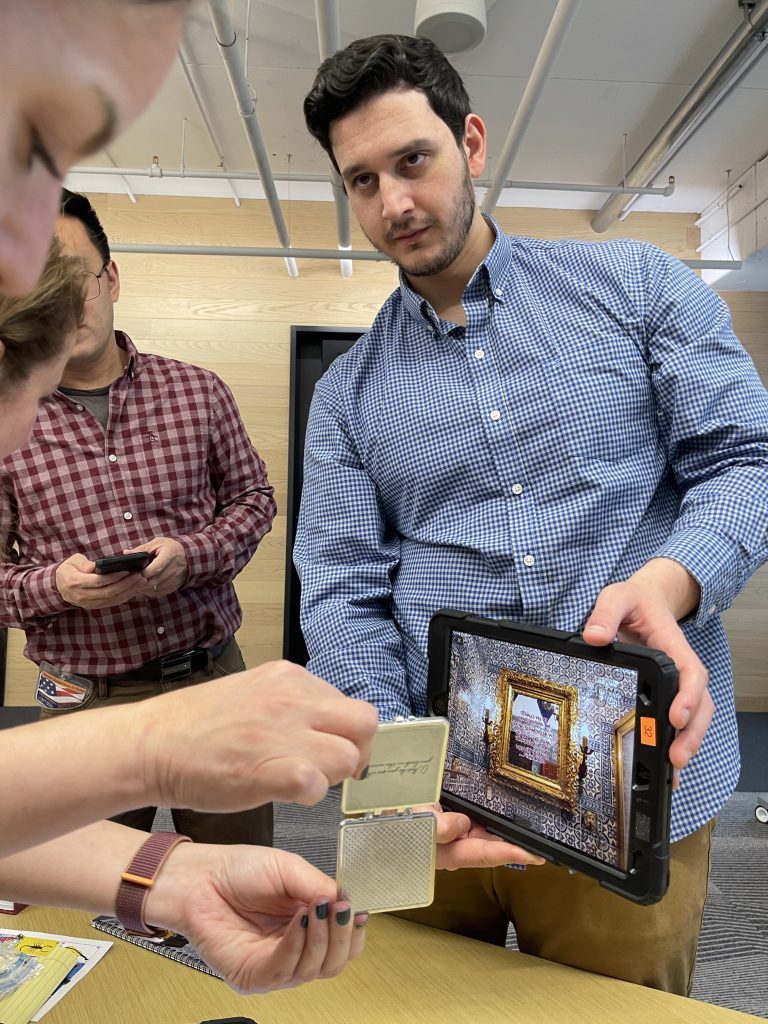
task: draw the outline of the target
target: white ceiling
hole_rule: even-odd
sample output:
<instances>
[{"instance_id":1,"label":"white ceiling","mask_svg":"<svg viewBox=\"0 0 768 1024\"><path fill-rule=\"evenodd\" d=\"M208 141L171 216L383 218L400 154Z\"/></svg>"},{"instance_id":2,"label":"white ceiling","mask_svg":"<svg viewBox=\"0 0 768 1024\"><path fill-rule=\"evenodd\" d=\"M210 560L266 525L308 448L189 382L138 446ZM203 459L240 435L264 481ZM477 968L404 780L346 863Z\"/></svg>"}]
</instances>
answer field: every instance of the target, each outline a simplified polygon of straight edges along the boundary
<instances>
[{"instance_id":1,"label":"white ceiling","mask_svg":"<svg viewBox=\"0 0 768 1024\"><path fill-rule=\"evenodd\" d=\"M517 180L617 185L622 177L623 149L628 170L744 18L737 0L581 0L508 178ZM256 113L274 174L327 175L328 160L303 126L302 103L319 61L314 0L230 0L230 10L241 45L245 47L247 11L247 72L257 100ZM663 170L655 184L663 185L672 173L677 187L671 197L642 197L634 210L701 211L725 189L728 169L734 181L768 151L768 43L761 57L714 113ZM556 0L497 0L489 5L487 37L474 51L451 58L466 82L474 107L489 127L491 174L556 6ZM179 169L182 159L187 173L218 167L218 158L203 125L179 64L175 64L161 93L143 117L110 148L109 157L120 167L145 168L157 157L162 168ZM256 170L223 66L205 3L194 3L185 40L195 76L206 98L228 171ZM386 32L412 34L415 0L339 0L339 15L343 45L357 37ZM599 208L607 197L596 193L506 190L500 201L503 205ZM129 178L135 192L232 196L224 181ZM330 190L316 184L304 187L296 180L277 183L280 198L330 197ZM73 187L120 192L121 180L74 176ZM257 182L236 182L240 196L261 196ZM93 166L107 166L108 158L102 152L88 162ZM336 241L329 237L317 245L332 246Z\"/></svg>"}]
</instances>

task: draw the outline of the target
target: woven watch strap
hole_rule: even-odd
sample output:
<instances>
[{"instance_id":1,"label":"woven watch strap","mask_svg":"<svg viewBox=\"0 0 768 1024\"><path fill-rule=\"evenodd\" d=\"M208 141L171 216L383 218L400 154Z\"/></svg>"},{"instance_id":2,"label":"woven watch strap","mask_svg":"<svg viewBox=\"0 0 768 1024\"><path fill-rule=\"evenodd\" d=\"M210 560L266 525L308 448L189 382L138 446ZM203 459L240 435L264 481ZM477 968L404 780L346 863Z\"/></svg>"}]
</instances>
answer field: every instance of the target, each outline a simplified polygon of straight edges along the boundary
<instances>
[{"instance_id":1,"label":"woven watch strap","mask_svg":"<svg viewBox=\"0 0 768 1024\"><path fill-rule=\"evenodd\" d=\"M116 916L125 930L139 935L156 936L165 935L165 929L147 925L144 919L144 907L149 890L154 884L154 879L171 850L180 843L191 841L189 837L169 832L158 832L150 835L146 842L138 850L122 874L116 897L115 912Z\"/></svg>"}]
</instances>

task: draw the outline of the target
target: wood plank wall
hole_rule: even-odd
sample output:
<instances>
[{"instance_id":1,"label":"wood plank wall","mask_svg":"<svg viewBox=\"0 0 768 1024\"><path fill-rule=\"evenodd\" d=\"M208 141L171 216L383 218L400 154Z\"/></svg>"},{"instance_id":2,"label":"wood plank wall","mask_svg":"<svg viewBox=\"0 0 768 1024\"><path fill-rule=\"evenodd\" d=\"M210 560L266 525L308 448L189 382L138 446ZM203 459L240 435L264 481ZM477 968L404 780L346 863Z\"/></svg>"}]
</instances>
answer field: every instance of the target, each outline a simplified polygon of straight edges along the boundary
<instances>
[{"instance_id":1,"label":"wood plank wall","mask_svg":"<svg viewBox=\"0 0 768 1024\"><path fill-rule=\"evenodd\" d=\"M355 263L352 280L341 279L337 263L300 260L300 278L290 280L281 259L166 256L118 254L123 291L116 313L116 325L130 333L139 348L202 365L215 371L231 386L250 434L267 464L279 507L274 527L236 583L245 618L238 639L250 666L281 655L286 523L287 456L289 404L289 345L291 325L367 326L396 282L395 268L383 263ZM96 195L91 197L112 242L230 245L277 245L276 235L265 202L245 201L239 210L226 200L140 197L136 206L121 195ZM590 212L526 209L499 210L499 221L507 231L545 238L569 237L591 239L628 236L651 241L681 258L695 258L699 235L692 214L635 214L603 236L595 236L589 226ZM768 641L764 627L768 611L768 570L753 581L727 622L734 643L737 701L744 710L768 709ZM738 332L768 381L768 294L727 294ZM293 246L334 247L335 240L333 204L292 202L283 204ZM33 704L35 668L22 657L23 635L10 630L5 703L16 705ZM352 240L354 249L368 244L355 227Z\"/></svg>"}]
</instances>

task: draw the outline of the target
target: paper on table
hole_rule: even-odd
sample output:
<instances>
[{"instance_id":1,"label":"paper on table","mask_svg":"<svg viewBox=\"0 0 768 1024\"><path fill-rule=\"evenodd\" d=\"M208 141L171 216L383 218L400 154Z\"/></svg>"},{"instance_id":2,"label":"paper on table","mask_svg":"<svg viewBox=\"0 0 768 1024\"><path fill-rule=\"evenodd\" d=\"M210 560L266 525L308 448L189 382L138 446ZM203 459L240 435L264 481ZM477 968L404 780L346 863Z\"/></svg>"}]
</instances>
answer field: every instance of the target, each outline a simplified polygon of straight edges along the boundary
<instances>
[{"instance_id":1,"label":"paper on table","mask_svg":"<svg viewBox=\"0 0 768 1024\"><path fill-rule=\"evenodd\" d=\"M22 983L17 989L0 999L0 1024L28 1024L34 1015L67 975L77 961L77 953L66 946L59 945L48 949L39 958L43 969ZM17 945L18 949L29 936L25 935Z\"/></svg>"},{"instance_id":2,"label":"paper on table","mask_svg":"<svg viewBox=\"0 0 768 1024\"><path fill-rule=\"evenodd\" d=\"M38 932L26 931L22 934L34 944L38 940L60 942L74 950L76 957L73 965L44 1003L38 1007L30 1019L36 1023L77 983L87 974L104 955L113 944L109 941ZM0 934L19 934L18 930L11 931L0 929ZM4 1018L0 1017L0 1023Z\"/></svg>"}]
</instances>

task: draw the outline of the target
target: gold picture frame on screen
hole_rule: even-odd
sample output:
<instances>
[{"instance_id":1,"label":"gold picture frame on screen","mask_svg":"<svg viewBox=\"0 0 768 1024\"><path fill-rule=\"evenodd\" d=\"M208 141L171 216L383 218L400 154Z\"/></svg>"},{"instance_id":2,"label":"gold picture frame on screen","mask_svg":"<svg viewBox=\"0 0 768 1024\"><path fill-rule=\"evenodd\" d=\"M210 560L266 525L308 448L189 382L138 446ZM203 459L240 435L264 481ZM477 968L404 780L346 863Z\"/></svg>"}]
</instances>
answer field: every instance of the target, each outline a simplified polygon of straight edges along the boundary
<instances>
[{"instance_id":1,"label":"gold picture frame on screen","mask_svg":"<svg viewBox=\"0 0 768 1024\"><path fill-rule=\"evenodd\" d=\"M498 673L494 720L496 727L492 730L491 773L497 780L524 793L559 805L570 810L575 810L577 797L577 762L571 740L572 726L577 721L578 693L576 687L556 683L502 668Z\"/></svg>"},{"instance_id":2,"label":"gold picture frame on screen","mask_svg":"<svg viewBox=\"0 0 768 1024\"><path fill-rule=\"evenodd\" d=\"M630 825L633 748L636 714L634 707L628 712L613 726L613 753L616 817L617 824L619 862L622 864Z\"/></svg>"}]
</instances>

